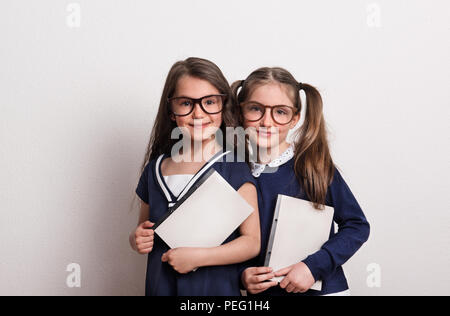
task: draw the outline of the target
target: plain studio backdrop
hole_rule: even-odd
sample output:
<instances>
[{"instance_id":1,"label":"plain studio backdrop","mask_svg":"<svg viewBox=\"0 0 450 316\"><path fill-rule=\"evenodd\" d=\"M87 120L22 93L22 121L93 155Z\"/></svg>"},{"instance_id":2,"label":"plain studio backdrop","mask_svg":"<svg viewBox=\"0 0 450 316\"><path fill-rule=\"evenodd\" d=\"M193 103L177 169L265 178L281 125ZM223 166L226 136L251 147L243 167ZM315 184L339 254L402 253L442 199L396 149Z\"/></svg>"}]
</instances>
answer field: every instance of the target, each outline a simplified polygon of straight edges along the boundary
<instances>
[{"instance_id":1,"label":"plain studio backdrop","mask_svg":"<svg viewBox=\"0 0 450 316\"><path fill-rule=\"evenodd\" d=\"M291 71L298 80L317 86L322 93L332 155L371 224L370 240L343 266L353 295L450 295L449 138L450 78L450 2L443 0L255 1L165 1L85 0L75 1L47 0L43 1L1 0L0 8L0 295L142 295L144 291L146 258L133 252L128 243L128 235L136 226L139 211L129 209L166 76L173 62L193 56L210 59L220 67L230 82L243 78L260 66L282 66ZM79 285L72 282L74 272L80 272Z\"/></svg>"}]
</instances>

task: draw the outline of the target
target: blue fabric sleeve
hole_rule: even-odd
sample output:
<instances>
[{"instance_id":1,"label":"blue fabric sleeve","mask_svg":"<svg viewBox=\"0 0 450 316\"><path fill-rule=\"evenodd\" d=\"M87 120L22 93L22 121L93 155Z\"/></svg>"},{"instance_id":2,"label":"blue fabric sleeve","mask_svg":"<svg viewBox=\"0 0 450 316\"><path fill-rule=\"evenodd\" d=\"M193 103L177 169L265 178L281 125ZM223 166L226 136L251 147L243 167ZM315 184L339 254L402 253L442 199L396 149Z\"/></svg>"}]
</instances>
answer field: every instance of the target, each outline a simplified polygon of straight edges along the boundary
<instances>
[{"instance_id":1,"label":"blue fabric sleeve","mask_svg":"<svg viewBox=\"0 0 450 316\"><path fill-rule=\"evenodd\" d=\"M135 191L141 200L147 204L149 204L149 191L148 187L150 172L150 163L148 163L144 169L142 173L137 187Z\"/></svg>"},{"instance_id":2,"label":"blue fabric sleeve","mask_svg":"<svg viewBox=\"0 0 450 316\"><path fill-rule=\"evenodd\" d=\"M230 176L229 182L233 187L236 191L244 184L248 182L249 182L256 186L256 181L252 175L250 171L250 167L244 162L233 162L233 167Z\"/></svg>"},{"instance_id":3,"label":"blue fabric sleeve","mask_svg":"<svg viewBox=\"0 0 450 316\"><path fill-rule=\"evenodd\" d=\"M364 215L362 210L346 183L337 169L335 169L333 180L329 188L329 192L332 205L334 208L334 220L338 225L338 232L333 236L322 246L320 250L306 258L303 262L307 265L316 281L325 279L330 275L334 273L338 267L342 265L355 254L358 249L367 241L370 231L370 226Z\"/></svg>"}]
</instances>

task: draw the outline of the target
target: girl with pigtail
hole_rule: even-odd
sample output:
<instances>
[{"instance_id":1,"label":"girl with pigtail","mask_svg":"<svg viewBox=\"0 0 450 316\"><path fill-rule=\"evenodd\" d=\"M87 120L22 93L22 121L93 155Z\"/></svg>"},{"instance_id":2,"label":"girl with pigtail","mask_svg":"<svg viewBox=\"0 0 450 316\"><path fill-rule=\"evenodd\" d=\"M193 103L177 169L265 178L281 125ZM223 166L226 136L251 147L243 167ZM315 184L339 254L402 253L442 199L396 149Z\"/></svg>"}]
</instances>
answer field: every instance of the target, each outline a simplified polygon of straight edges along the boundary
<instances>
[{"instance_id":1,"label":"girl with pigtail","mask_svg":"<svg viewBox=\"0 0 450 316\"><path fill-rule=\"evenodd\" d=\"M316 88L306 83L299 83L287 70L280 68L260 68L249 75L247 79L235 82L232 87L238 119L241 126L251 131L248 135L253 148L258 147L255 159L250 162L252 173L257 182L261 231L261 251L259 257L245 264L241 271L241 282L249 294L278 295L342 295L349 294L348 285L342 267L345 262L350 259L368 238L370 227L358 203L333 162L328 145L324 117L322 111L322 98ZM338 231L334 232L334 224L330 229L329 240L315 253L311 254L301 262L277 271L263 266L278 194L290 196L310 201L318 212L326 205L334 208L334 220L338 225ZM287 139L288 133L299 122L302 105L300 95L302 89L306 96L306 107L304 123L297 131L294 142L290 144ZM317 291L309 289L318 280L322 280L322 291ZM270 280L275 277L284 277L280 283Z\"/></svg>"}]
</instances>

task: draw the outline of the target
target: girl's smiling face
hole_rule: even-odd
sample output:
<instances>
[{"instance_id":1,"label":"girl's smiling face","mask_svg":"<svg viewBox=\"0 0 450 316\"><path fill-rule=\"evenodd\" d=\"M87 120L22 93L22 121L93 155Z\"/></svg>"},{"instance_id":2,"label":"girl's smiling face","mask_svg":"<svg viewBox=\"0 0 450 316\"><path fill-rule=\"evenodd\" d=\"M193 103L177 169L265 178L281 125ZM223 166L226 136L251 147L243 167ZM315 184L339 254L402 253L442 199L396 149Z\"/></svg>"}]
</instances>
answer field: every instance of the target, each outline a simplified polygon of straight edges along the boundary
<instances>
[{"instance_id":1,"label":"girl's smiling face","mask_svg":"<svg viewBox=\"0 0 450 316\"><path fill-rule=\"evenodd\" d=\"M269 108L266 108L265 114L259 121L251 122L244 119L244 128L246 129L250 127L256 130L249 133L251 141L257 144L258 147L268 148L275 148L286 144L287 142L286 138L290 129L294 128L300 118L300 113L296 114L290 123L283 125L276 123L272 118ZM287 86L274 82L259 85L251 92L247 101L254 101L267 106L284 105L295 108L292 100L289 96L289 90Z\"/></svg>"},{"instance_id":2,"label":"girl's smiling face","mask_svg":"<svg viewBox=\"0 0 450 316\"><path fill-rule=\"evenodd\" d=\"M200 141L204 141L212 138L220 127L222 122L222 113L214 114L208 114L202 110L199 104L195 104L192 112L186 116L179 116L171 115L171 119L174 120L179 128L184 128L189 131L191 139L197 142ZM197 99L207 96L220 94L219 90L208 81L187 75L182 77L178 80L176 90L173 97L185 97Z\"/></svg>"}]
</instances>

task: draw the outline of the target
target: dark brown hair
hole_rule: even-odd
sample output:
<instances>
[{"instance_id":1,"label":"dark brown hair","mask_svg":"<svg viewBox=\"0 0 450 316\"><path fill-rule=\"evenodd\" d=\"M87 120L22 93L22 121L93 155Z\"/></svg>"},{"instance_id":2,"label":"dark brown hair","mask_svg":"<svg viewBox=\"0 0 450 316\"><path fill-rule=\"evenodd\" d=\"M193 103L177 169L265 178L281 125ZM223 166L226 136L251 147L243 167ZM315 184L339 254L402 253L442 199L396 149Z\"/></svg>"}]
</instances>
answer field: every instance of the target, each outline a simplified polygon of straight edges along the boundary
<instances>
[{"instance_id":1,"label":"dark brown hair","mask_svg":"<svg viewBox=\"0 0 450 316\"><path fill-rule=\"evenodd\" d=\"M190 57L183 61L176 62L171 68L167 76L160 101L158 112L154 123L139 174L141 175L148 163L162 154L170 154L172 148L179 140L171 138L172 130L177 127L176 122L170 119L171 114L168 101L175 93L179 79L185 76L190 76L207 81L218 89L219 93L227 95L224 104L222 114L222 123L220 127L223 137L222 144L226 145L226 126L236 126L234 110L231 89L228 82L219 68L212 62L208 60L194 57ZM133 194L133 198L130 205L130 212L134 209L136 194Z\"/></svg>"},{"instance_id":2,"label":"dark brown hair","mask_svg":"<svg viewBox=\"0 0 450 316\"><path fill-rule=\"evenodd\" d=\"M300 95L300 91L303 90L306 96L306 111L303 125L297 131L294 144L295 148L294 165L295 174L301 186L316 209L324 209L326 194L334 174L334 166L328 145L325 122L322 111L323 105L321 96L317 89L311 85L304 83L299 83L287 70L278 67L272 68L265 67L256 70L249 75L247 79L233 83L232 90L235 106L240 110L240 104L248 99L256 88L262 85L270 83L279 83L288 88L289 96L295 107L301 111L302 107ZM238 116L240 126L244 123L242 115Z\"/></svg>"},{"instance_id":3,"label":"dark brown hair","mask_svg":"<svg viewBox=\"0 0 450 316\"><path fill-rule=\"evenodd\" d=\"M227 95L222 112L222 123L220 127L225 139L226 131L226 126L235 126L232 103L231 90L228 82L219 68L211 61L199 58L192 57L183 61L179 61L174 64L168 73L160 101L158 112L154 123L144 159L141 166L140 171L142 173L147 163L162 154L170 154L173 145L180 140L175 139L171 139L172 130L177 127L176 123L170 117L170 111L168 101L174 95L179 79L185 76L190 76L207 81L220 91L219 93Z\"/></svg>"}]
</instances>

